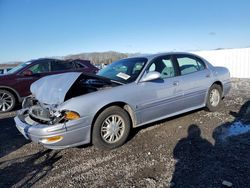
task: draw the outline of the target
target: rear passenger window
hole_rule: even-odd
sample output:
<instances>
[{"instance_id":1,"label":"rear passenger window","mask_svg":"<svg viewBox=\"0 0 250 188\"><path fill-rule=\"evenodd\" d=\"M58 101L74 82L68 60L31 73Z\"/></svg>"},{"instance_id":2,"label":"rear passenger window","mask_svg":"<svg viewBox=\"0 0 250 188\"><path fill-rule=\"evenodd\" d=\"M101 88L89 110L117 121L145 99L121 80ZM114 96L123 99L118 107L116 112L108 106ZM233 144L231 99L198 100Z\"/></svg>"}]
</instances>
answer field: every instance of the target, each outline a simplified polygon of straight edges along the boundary
<instances>
[{"instance_id":1,"label":"rear passenger window","mask_svg":"<svg viewBox=\"0 0 250 188\"><path fill-rule=\"evenodd\" d=\"M72 61L70 61L74 63L76 68L79 69L87 68L87 64L86 66L83 61L83 63L79 62L81 61L76 60Z\"/></svg>"},{"instance_id":2,"label":"rear passenger window","mask_svg":"<svg viewBox=\"0 0 250 188\"><path fill-rule=\"evenodd\" d=\"M82 64L77 62L76 64L76 68L88 68L86 66Z\"/></svg>"},{"instance_id":3,"label":"rear passenger window","mask_svg":"<svg viewBox=\"0 0 250 188\"><path fill-rule=\"evenodd\" d=\"M51 63L51 67L52 71L60 71L74 69L74 65L73 62L57 61L55 61Z\"/></svg>"},{"instance_id":4,"label":"rear passenger window","mask_svg":"<svg viewBox=\"0 0 250 188\"><path fill-rule=\"evenodd\" d=\"M194 57L186 56L178 56L177 59L181 73L181 75L184 75L195 72L202 70L206 69L205 68L204 63L200 61Z\"/></svg>"}]
</instances>

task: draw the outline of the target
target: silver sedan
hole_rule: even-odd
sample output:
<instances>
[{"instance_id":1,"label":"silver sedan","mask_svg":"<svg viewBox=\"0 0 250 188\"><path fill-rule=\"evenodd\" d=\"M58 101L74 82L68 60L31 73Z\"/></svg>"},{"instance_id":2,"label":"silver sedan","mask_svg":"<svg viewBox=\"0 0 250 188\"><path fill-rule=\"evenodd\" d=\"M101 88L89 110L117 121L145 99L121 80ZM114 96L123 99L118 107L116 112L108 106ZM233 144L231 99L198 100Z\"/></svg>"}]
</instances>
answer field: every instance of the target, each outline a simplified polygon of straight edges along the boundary
<instances>
[{"instance_id":1,"label":"silver sedan","mask_svg":"<svg viewBox=\"0 0 250 188\"><path fill-rule=\"evenodd\" d=\"M215 111L219 106L223 97L227 94L230 88L230 75L228 69L223 67L215 67L199 56L188 53L167 53L123 59L113 63L103 69L96 75L77 73L67 73L49 76L43 78L32 84L31 88L32 96L27 97L23 103L23 109L19 111L15 120L18 130L28 139L52 149L60 149L90 143L92 143L99 148L106 149L112 149L121 146L126 141L131 129L137 127L186 112L205 107L210 111Z\"/></svg>"}]
</instances>

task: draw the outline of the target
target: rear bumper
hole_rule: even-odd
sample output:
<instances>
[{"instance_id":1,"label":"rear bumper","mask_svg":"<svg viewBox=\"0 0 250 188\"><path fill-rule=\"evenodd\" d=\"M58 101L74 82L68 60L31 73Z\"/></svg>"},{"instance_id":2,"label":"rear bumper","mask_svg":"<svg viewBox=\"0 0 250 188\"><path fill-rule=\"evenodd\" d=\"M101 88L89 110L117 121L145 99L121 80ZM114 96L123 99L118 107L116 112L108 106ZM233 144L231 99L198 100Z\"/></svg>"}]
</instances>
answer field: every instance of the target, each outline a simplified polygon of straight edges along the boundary
<instances>
[{"instance_id":1,"label":"rear bumper","mask_svg":"<svg viewBox=\"0 0 250 188\"><path fill-rule=\"evenodd\" d=\"M20 133L22 133L25 138L33 141L33 142L42 144L45 147L51 149L62 149L66 148L85 144L90 143L91 125L90 118L88 117L84 117L77 120L68 121L67 123L52 125L39 124L33 121L28 121L28 117L26 117L25 112L25 110L21 110L18 114L19 115L14 118L16 125L16 126ZM43 140L50 137L54 137L55 136L60 136L63 138L62 139L56 142L46 143L43 142Z\"/></svg>"}]
</instances>

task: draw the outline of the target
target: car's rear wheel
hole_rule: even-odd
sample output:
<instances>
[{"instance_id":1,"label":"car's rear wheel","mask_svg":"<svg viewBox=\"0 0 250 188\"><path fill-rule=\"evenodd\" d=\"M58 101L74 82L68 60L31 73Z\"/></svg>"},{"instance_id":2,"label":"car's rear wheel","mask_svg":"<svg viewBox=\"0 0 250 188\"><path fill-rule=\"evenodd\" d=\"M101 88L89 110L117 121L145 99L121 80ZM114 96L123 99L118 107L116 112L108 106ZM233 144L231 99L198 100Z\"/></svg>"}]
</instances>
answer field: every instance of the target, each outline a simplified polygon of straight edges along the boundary
<instances>
[{"instance_id":1,"label":"car's rear wheel","mask_svg":"<svg viewBox=\"0 0 250 188\"><path fill-rule=\"evenodd\" d=\"M126 141L130 131L131 123L129 116L127 112L121 108L117 106L113 106L106 109L102 112L99 115L96 120L94 124L92 135L92 141L95 146L101 149L113 149L118 147L122 145Z\"/></svg>"},{"instance_id":2,"label":"car's rear wheel","mask_svg":"<svg viewBox=\"0 0 250 188\"><path fill-rule=\"evenodd\" d=\"M222 95L222 89L220 85L214 84L210 87L209 92L207 98L206 106L209 111L213 112L217 110L218 110L219 107L221 103Z\"/></svg>"},{"instance_id":3,"label":"car's rear wheel","mask_svg":"<svg viewBox=\"0 0 250 188\"><path fill-rule=\"evenodd\" d=\"M16 102L15 96L10 92L6 90L1 89L0 92L0 113L7 112L11 111L15 106Z\"/></svg>"}]
</instances>

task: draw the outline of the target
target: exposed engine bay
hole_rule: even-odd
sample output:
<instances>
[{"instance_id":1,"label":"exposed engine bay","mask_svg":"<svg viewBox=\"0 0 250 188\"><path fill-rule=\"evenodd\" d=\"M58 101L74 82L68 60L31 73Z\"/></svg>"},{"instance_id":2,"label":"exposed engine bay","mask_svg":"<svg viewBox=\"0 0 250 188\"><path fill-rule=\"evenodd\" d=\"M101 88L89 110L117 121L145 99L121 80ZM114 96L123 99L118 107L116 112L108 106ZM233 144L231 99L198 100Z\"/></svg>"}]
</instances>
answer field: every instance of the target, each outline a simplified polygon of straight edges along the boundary
<instances>
[{"instance_id":1,"label":"exposed engine bay","mask_svg":"<svg viewBox=\"0 0 250 188\"><path fill-rule=\"evenodd\" d=\"M65 97L65 101L71 98L76 97L82 95L100 90L101 90L114 87L114 86L121 85L110 80L106 78L95 75L88 75L82 74L75 82L71 87L67 93Z\"/></svg>"},{"instance_id":2,"label":"exposed engine bay","mask_svg":"<svg viewBox=\"0 0 250 188\"><path fill-rule=\"evenodd\" d=\"M66 112L58 112L55 110L58 104L52 105L54 104L45 104L38 101L35 97L31 95L31 96L25 98L23 102L22 107L27 110L25 112L25 116L31 121L38 122L36 123L51 125L68 121L65 117L65 113L68 113ZM102 90L114 87L120 85L120 83L117 83L105 78L95 75L81 74L72 85L68 91L67 91L65 96L64 101L66 101L72 98L76 97L101 90Z\"/></svg>"}]
</instances>

